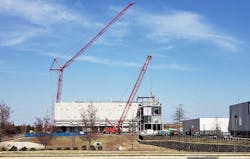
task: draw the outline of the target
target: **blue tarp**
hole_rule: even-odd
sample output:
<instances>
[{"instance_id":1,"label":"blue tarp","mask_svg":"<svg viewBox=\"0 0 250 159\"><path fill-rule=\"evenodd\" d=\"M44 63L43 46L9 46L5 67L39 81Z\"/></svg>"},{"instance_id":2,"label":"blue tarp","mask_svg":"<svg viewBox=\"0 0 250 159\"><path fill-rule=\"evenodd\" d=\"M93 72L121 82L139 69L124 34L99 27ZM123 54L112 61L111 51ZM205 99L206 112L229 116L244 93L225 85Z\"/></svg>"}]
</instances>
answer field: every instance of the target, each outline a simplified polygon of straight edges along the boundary
<instances>
[{"instance_id":1,"label":"blue tarp","mask_svg":"<svg viewBox=\"0 0 250 159\"><path fill-rule=\"evenodd\" d=\"M67 136L82 136L85 134L81 134L78 132L57 132L59 133L48 134L50 135L58 137ZM36 137L42 134L43 133L25 133L24 136L27 137Z\"/></svg>"}]
</instances>

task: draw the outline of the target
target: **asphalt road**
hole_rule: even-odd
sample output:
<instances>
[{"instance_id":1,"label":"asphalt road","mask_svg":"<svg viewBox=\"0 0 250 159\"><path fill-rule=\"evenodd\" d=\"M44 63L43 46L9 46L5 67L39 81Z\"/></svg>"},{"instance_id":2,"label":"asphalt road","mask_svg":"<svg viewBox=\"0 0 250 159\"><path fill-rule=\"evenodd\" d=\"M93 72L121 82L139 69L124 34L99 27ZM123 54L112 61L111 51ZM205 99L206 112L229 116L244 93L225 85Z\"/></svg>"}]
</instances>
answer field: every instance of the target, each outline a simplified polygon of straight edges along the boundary
<instances>
[{"instance_id":1,"label":"asphalt road","mask_svg":"<svg viewBox=\"0 0 250 159\"><path fill-rule=\"evenodd\" d=\"M158 152L157 155L155 152L149 153L138 152L136 153L125 153L121 154L113 153L101 153L103 154L97 153L80 153L76 154L72 153L64 153L66 154L60 153L17 153L1 153L0 151L0 159L246 159L250 158L250 154L242 154L240 153L236 154L232 153L218 154L209 153L205 154L201 154L197 153L189 154L181 153L183 154L172 154L162 153Z\"/></svg>"},{"instance_id":2,"label":"asphalt road","mask_svg":"<svg viewBox=\"0 0 250 159\"><path fill-rule=\"evenodd\" d=\"M248 158L250 159L250 156L221 156L217 157L213 156L87 156L69 157L55 157L57 156L51 157L41 157L27 156L25 157L0 157L2 159L31 159L29 158L36 159L248 159Z\"/></svg>"}]
</instances>

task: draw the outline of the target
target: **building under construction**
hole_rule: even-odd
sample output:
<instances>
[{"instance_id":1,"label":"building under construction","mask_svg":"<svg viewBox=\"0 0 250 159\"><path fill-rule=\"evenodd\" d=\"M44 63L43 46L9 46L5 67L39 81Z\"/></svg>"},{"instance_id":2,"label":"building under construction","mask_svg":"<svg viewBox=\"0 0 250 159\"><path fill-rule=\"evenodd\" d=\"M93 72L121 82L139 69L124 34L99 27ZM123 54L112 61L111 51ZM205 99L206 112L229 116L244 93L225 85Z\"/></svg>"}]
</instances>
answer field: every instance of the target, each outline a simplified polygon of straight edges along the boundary
<instances>
[{"instance_id":1,"label":"building under construction","mask_svg":"<svg viewBox=\"0 0 250 159\"><path fill-rule=\"evenodd\" d=\"M70 66L77 58L85 53L85 51L109 29L125 12L130 7L135 3L130 3L123 9L110 21L85 45L73 56L66 63L61 65L56 57L54 59L49 71L57 71L59 75L58 79L57 95L54 114L55 116L55 124L59 130L66 131L81 131L85 121L86 125L86 119L83 120L83 116L82 114L83 110L87 110L89 106L95 107L96 111L96 117L94 125L100 133L104 130L109 133L123 132L132 131L143 131L149 129L158 130L162 130L161 109L161 104L156 101L154 97L138 97L136 102L134 98L138 90L148 66L152 56L148 55L142 67L138 77L131 93L127 101L125 102L77 102L67 103L61 102L62 90L63 74L64 70Z\"/></svg>"},{"instance_id":2,"label":"building under construction","mask_svg":"<svg viewBox=\"0 0 250 159\"><path fill-rule=\"evenodd\" d=\"M115 101L111 102L75 102L67 103L61 102L55 104L55 123L57 130L62 131L72 131L77 132L84 131L83 126L82 111L88 109L88 105L94 106L96 110L96 117L95 126L98 132L102 132L106 127L110 127L112 125L116 125L119 121L121 115L126 105L126 102L120 101ZM162 105L156 100L154 96L149 97L138 97L136 101L131 103L130 107L124 121L121 126L121 131L124 132L141 132L150 129L157 131L158 130L162 130Z\"/></svg>"}]
</instances>

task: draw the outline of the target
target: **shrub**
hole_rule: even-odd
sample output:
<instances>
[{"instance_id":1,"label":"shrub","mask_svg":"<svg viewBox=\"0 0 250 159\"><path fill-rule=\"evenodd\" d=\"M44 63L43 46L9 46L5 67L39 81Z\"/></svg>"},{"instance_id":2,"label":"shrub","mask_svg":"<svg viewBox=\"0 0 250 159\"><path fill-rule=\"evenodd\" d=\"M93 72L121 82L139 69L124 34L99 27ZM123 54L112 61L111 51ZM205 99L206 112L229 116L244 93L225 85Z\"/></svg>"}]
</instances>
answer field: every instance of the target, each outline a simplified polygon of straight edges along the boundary
<instances>
[{"instance_id":1,"label":"shrub","mask_svg":"<svg viewBox=\"0 0 250 159\"><path fill-rule=\"evenodd\" d=\"M27 148L25 147L23 147L19 150L22 151L27 151Z\"/></svg>"},{"instance_id":2,"label":"shrub","mask_svg":"<svg viewBox=\"0 0 250 159\"><path fill-rule=\"evenodd\" d=\"M71 150L70 147L65 147L64 150Z\"/></svg>"},{"instance_id":3,"label":"shrub","mask_svg":"<svg viewBox=\"0 0 250 159\"><path fill-rule=\"evenodd\" d=\"M30 151L36 151L36 148L30 148Z\"/></svg>"},{"instance_id":4,"label":"shrub","mask_svg":"<svg viewBox=\"0 0 250 159\"><path fill-rule=\"evenodd\" d=\"M17 147L16 146L12 146L9 151L17 151Z\"/></svg>"},{"instance_id":5,"label":"shrub","mask_svg":"<svg viewBox=\"0 0 250 159\"><path fill-rule=\"evenodd\" d=\"M87 146L86 145L82 145L84 146L81 146L82 151L83 150L87 150Z\"/></svg>"},{"instance_id":6,"label":"shrub","mask_svg":"<svg viewBox=\"0 0 250 159\"><path fill-rule=\"evenodd\" d=\"M73 147L73 150L79 150L78 147Z\"/></svg>"},{"instance_id":7,"label":"shrub","mask_svg":"<svg viewBox=\"0 0 250 159\"><path fill-rule=\"evenodd\" d=\"M55 150L53 148L49 148L46 150Z\"/></svg>"},{"instance_id":8,"label":"shrub","mask_svg":"<svg viewBox=\"0 0 250 159\"><path fill-rule=\"evenodd\" d=\"M98 146L98 150L102 150L104 148L101 146L102 145Z\"/></svg>"},{"instance_id":9,"label":"shrub","mask_svg":"<svg viewBox=\"0 0 250 159\"><path fill-rule=\"evenodd\" d=\"M90 145L89 150L96 150L94 146L92 145Z\"/></svg>"},{"instance_id":10,"label":"shrub","mask_svg":"<svg viewBox=\"0 0 250 159\"><path fill-rule=\"evenodd\" d=\"M4 147L2 147L1 146L0 151L6 151L8 150Z\"/></svg>"},{"instance_id":11,"label":"shrub","mask_svg":"<svg viewBox=\"0 0 250 159\"><path fill-rule=\"evenodd\" d=\"M61 149L63 148L60 147L56 148L56 150L63 150Z\"/></svg>"}]
</instances>

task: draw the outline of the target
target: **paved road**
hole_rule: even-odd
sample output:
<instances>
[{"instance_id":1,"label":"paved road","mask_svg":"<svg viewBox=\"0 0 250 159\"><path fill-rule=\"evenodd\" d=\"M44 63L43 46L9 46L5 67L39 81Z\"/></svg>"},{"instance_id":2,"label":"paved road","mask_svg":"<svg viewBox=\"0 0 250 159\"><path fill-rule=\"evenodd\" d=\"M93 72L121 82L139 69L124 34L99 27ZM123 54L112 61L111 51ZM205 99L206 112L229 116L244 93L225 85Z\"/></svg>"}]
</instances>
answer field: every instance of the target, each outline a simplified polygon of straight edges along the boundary
<instances>
[{"instance_id":1,"label":"paved road","mask_svg":"<svg viewBox=\"0 0 250 159\"><path fill-rule=\"evenodd\" d=\"M98 155L92 154L64 154L66 155L60 154L1 154L0 152L0 159L24 159L28 158L37 159L83 159L250 159L250 154L238 154L238 156L233 154L201 154L203 155L195 154L169 154L149 155L142 155L138 154L134 155L128 153L128 154L101 154L96 154Z\"/></svg>"},{"instance_id":2,"label":"paved road","mask_svg":"<svg viewBox=\"0 0 250 159\"><path fill-rule=\"evenodd\" d=\"M185 156L181 155L165 156L128 156L124 155L120 156L104 156L106 155L100 156L96 156L90 155L92 156L86 155L72 156L62 157L64 156L58 157L56 155L54 156L42 156L38 157L32 156L19 156L21 157L16 156L2 157L0 156L1 159L248 159L248 158L250 159L250 157L249 155L243 156L223 156L205 155L191 155Z\"/></svg>"}]
</instances>

